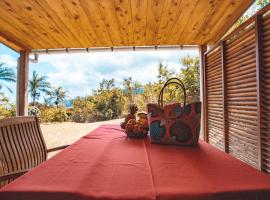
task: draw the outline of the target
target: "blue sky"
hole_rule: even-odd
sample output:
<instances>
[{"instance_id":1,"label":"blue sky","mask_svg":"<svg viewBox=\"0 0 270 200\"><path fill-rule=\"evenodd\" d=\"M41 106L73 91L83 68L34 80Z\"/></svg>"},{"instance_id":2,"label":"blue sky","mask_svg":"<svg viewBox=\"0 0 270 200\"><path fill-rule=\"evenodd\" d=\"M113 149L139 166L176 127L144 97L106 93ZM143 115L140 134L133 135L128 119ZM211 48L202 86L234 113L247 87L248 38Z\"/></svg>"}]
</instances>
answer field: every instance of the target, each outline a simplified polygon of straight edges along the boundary
<instances>
[{"instance_id":1,"label":"blue sky","mask_svg":"<svg viewBox=\"0 0 270 200\"><path fill-rule=\"evenodd\" d=\"M83 96L91 94L92 90L97 88L99 82L103 79L108 79L115 78L117 86L121 86L123 79L131 76L133 79L143 83L153 82L157 80L157 67L160 60L171 69L179 72L181 68L180 59L185 56L198 56L198 50L190 50L170 51L152 51L108 52L84 53L44 55L39 56L39 63L30 63L29 68L29 76L30 80L34 69L38 74L47 76L49 81L53 87L62 86L69 91L69 97ZM4 63L8 66L16 70L18 54L0 43L0 62ZM16 84L14 83L6 84L13 89L13 95L4 89L5 93L14 103L16 91Z\"/></svg>"}]
</instances>

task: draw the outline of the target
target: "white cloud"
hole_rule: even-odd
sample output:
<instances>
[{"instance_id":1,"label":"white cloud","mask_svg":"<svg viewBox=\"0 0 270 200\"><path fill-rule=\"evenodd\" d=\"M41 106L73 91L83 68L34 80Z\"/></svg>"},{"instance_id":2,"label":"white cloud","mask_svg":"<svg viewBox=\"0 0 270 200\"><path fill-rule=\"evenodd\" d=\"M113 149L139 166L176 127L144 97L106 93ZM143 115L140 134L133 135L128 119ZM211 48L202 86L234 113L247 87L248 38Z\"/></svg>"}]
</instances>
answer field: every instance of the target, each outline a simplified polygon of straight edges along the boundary
<instances>
[{"instance_id":1,"label":"white cloud","mask_svg":"<svg viewBox=\"0 0 270 200\"><path fill-rule=\"evenodd\" d=\"M91 93L92 90L99 86L98 84L103 78L108 79L115 78L117 84L119 85L123 82L123 78L131 76L135 80L145 83L156 81L157 73L157 65L159 61L163 61L168 67L178 72L179 72L181 66L180 63L180 58L184 55L190 54L191 55L198 55L198 51L155 51L149 52L136 51L134 52L106 52L78 54L65 54L43 55L39 57L39 63L32 67L34 69L40 74L48 76L48 80L55 86L62 86L67 90L69 90L71 97L78 96L83 96Z\"/></svg>"},{"instance_id":2,"label":"white cloud","mask_svg":"<svg viewBox=\"0 0 270 200\"><path fill-rule=\"evenodd\" d=\"M7 66L12 67L17 67L17 60L13 57L11 55L3 54L1 55L0 56L0 61L1 63L5 63Z\"/></svg>"}]
</instances>

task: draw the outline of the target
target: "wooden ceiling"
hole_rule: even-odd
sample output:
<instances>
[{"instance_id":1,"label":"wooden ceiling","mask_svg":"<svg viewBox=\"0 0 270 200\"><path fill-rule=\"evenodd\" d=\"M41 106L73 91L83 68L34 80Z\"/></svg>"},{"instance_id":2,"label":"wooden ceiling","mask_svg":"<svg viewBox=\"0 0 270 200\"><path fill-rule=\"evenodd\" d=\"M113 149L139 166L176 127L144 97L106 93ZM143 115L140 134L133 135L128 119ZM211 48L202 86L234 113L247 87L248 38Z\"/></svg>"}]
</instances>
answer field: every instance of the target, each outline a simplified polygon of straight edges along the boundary
<instances>
[{"instance_id":1,"label":"wooden ceiling","mask_svg":"<svg viewBox=\"0 0 270 200\"><path fill-rule=\"evenodd\" d=\"M0 41L16 50L31 49L74 48L106 47L119 46L180 45L199 45L213 43L220 39L231 26L254 1L252 0L0 0Z\"/></svg>"}]
</instances>

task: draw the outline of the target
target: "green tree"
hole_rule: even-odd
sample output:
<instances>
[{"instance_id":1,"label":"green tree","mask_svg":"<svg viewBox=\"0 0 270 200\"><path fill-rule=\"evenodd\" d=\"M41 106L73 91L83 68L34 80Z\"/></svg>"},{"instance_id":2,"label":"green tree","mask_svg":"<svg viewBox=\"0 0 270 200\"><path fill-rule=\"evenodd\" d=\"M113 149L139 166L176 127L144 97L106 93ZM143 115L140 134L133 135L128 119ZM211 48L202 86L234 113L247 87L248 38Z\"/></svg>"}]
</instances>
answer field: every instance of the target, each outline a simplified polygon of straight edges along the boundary
<instances>
[{"instance_id":1,"label":"green tree","mask_svg":"<svg viewBox=\"0 0 270 200\"><path fill-rule=\"evenodd\" d=\"M124 78L123 83L125 95L128 99L128 104L134 103L133 102L133 97L132 88L133 82L132 77L127 77L129 78Z\"/></svg>"},{"instance_id":2,"label":"green tree","mask_svg":"<svg viewBox=\"0 0 270 200\"><path fill-rule=\"evenodd\" d=\"M161 62L159 62L158 67L158 75L157 77L159 81L159 83L164 84L168 79L173 77L174 75L175 77L175 72L172 70L168 69L168 67Z\"/></svg>"},{"instance_id":3,"label":"green tree","mask_svg":"<svg viewBox=\"0 0 270 200\"><path fill-rule=\"evenodd\" d=\"M33 105L35 105L37 100L40 98L41 94L42 93L49 94L50 92L51 86L49 82L47 81L47 77L45 76L39 76L36 71L33 71L32 78L33 79L29 80L29 88L28 92L29 92L32 99Z\"/></svg>"},{"instance_id":4,"label":"green tree","mask_svg":"<svg viewBox=\"0 0 270 200\"><path fill-rule=\"evenodd\" d=\"M260 9L266 6L270 1L270 0L257 0L257 4L260 8L258 9Z\"/></svg>"},{"instance_id":5,"label":"green tree","mask_svg":"<svg viewBox=\"0 0 270 200\"><path fill-rule=\"evenodd\" d=\"M110 90L114 88L115 86L115 79L111 79L109 80L103 79L102 82L99 83L99 87L98 91Z\"/></svg>"},{"instance_id":6,"label":"green tree","mask_svg":"<svg viewBox=\"0 0 270 200\"><path fill-rule=\"evenodd\" d=\"M188 56L181 59L181 64L185 67L183 68L182 68L180 73L180 77L184 84L186 89L187 96L187 100L188 102L192 102L199 101L200 99L200 83L199 64L199 58L197 57L192 57Z\"/></svg>"},{"instance_id":7,"label":"green tree","mask_svg":"<svg viewBox=\"0 0 270 200\"><path fill-rule=\"evenodd\" d=\"M4 68L4 63L0 63L0 90L3 86L5 87L9 90L8 91L12 93L12 91L8 86L3 83L4 82L16 82L16 77L14 72L11 68L5 67Z\"/></svg>"},{"instance_id":8,"label":"green tree","mask_svg":"<svg viewBox=\"0 0 270 200\"><path fill-rule=\"evenodd\" d=\"M50 94L51 98L50 96L50 101L56 103L54 104L58 107L57 108L62 105L62 107L65 103L68 97L67 94L68 92L63 89L63 87L59 86L61 87L57 87L52 90Z\"/></svg>"}]
</instances>

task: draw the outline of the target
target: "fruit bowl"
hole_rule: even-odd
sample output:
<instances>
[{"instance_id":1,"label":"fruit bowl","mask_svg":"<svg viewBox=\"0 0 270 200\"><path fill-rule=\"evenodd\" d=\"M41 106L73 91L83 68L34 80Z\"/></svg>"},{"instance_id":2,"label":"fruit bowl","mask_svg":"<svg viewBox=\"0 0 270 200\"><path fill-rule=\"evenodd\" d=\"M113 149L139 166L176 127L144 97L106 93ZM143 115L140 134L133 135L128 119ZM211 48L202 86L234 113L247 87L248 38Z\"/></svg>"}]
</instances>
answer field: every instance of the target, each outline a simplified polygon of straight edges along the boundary
<instances>
[{"instance_id":1,"label":"fruit bowl","mask_svg":"<svg viewBox=\"0 0 270 200\"><path fill-rule=\"evenodd\" d=\"M139 133L135 132L137 133L131 131L129 132L128 132L123 129L122 130L128 137L133 138L145 138L147 136L148 132L147 130L143 130L142 132L137 132Z\"/></svg>"}]
</instances>

